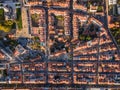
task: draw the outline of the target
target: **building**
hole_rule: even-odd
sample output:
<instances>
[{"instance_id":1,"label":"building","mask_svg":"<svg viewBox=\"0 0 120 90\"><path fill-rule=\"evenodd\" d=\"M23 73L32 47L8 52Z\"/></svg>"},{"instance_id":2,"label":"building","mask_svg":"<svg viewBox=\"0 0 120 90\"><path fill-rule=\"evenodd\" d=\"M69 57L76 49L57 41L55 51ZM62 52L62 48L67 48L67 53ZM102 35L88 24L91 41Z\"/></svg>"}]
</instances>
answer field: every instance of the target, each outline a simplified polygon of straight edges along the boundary
<instances>
[{"instance_id":1,"label":"building","mask_svg":"<svg viewBox=\"0 0 120 90\"><path fill-rule=\"evenodd\" d=\"M26 49L23 49L25 48L20 45L17 45L15 49L14 55L16 56L22 54L26 53Z\"/></svg>"},{"instance_id":2,"label":"building","mask_svg":"<svg viewBox=\"0 0 120 90\"><path fill-rule=\"evenodd\" d=\"M117 0L109 0L109 5L113 5L117 4Z\"/></svg>"},{"instance_id":3,"label":"building","mask_svg":"<svg viewBox=\"0 0 120 90\"><path fill-rule=\"evenodd\" d=\"M87 90L112 90L109 88L87 88Z\"/></svg>"},{"instance_id":4,"label":"building","mask_svg":"<svg viewBox=\"0 0 120 90\"><path fill-rule=\"evenodd\" d=\"M98 6L96 6L90 5L90 12L92 13L96 13L97 11Z\"/></svg>"},{"instance_id":5,"label":"building","mask_svg":"<svg viewBox=\"0 0 120 90\"><path fill-rule=\"evenodd\" d=\"M120 5L117 5L117 9L119 16L120 14Z\"/></svg>"}]
</instances>

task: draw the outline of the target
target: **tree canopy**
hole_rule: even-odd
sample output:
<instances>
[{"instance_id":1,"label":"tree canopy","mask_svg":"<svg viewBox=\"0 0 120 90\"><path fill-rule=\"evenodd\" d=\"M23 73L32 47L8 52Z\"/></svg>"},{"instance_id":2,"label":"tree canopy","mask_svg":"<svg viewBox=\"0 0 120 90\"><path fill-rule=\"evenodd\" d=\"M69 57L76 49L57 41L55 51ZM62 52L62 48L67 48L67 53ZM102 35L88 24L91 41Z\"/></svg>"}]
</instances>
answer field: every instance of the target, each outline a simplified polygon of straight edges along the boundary
<instances>
[{"instance_id":1,"label":"tree canopy","mask_svg":"<svg viewBox=\"0 0 120 90\"><path fill-rule=\"evenodd\" d=\"M0 30L4 31L5 32L9 32L10 31L10 27L6 27L0 24Z\"/></svg>"}]
</instances>

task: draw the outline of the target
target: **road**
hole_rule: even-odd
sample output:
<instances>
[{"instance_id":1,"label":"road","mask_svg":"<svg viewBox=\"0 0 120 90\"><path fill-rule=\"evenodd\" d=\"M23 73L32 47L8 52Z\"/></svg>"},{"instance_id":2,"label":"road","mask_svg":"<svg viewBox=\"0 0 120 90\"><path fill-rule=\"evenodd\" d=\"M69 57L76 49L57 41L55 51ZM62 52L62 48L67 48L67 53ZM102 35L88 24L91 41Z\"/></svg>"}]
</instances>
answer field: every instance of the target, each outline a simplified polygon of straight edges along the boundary
<instances>
[{"instance_id":1,"label":"road","mask_svg":"<svg viewBox=\"0 0 120 90\"><path fill-rule=\"evenodd\" d=\"M117 43L115 39L111 33L111 32L109 28L108 19L109 14L108 16L108 0L104 0L104 12L105 18L104 19L105 27L108 31L108 33L111 38L117 49L119 54L120 54L120 48L119 48Z\"/></svg>"}]
</instances>

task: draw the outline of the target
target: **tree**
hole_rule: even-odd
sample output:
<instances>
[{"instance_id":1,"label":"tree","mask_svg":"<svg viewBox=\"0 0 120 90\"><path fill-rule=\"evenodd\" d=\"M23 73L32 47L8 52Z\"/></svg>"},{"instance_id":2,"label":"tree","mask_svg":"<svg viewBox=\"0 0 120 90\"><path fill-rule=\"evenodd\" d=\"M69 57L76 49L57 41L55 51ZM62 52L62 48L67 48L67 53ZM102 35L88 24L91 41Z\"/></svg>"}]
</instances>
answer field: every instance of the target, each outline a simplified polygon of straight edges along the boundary
<instances>
[{"instance_id":1,"label":"tree","mask_svg":"<svg viewBox=\"0 0 120 90\"><path fill-rule=\"evenodd\" d=\"M11 20L7 20L3 23L7 26L9 26L13 25L14 22Z\"/></svg>"},{"instance_id":2,"label":"tree","mask_svg":"<svg viewBox=\"0 0 120 90\"><path fill-rule=\"evenodd\" d=\"M4 77L8 76L7 70L5 70L7 69L3 70L3 75Z\"/></svg>"},{"instance_id":3,"label":"tree","mask_svg":"<svg viewBox=\"0 0 120 90\"><path fill-rule=\"evenodd\" d=\"M79 38L79 40L84 41L85 40L85 36L84 35L80 35Z\"/></svg>"},{"instance_id":4,"label":"tree","mask_svg":"<svg viewBox=\"0 0 120 90\"><path fill-rule=\"evenodd\" d=\"M0 26L0 30L4 31L5 32L10 32L11 28L10 26L6 26L8 27L1 25Z\"/></svg>"},{"instance_id":5,"label":"tree","mask_svg":"<svg viewBox=\"0 0 120 90\"><path fill-rule=\"evenodd\" d=\"M41 39L39 37L35 36L34 39L34 41L39 41Z\"/></svg>"},{"instance_id":6,"label":"tree","mask_svg":"<svg viewBox=\"0 0 120 90\"><path fill-rule=\"evenodd\" d=\"M98 12L102 12L103 10L103 6L98 6L97 11Z\"/></svg>"},{"instance_id":7,"label":"tree","mask_svg":"<svg viewBox=\"0 0 120 90\"><path fill-rule=\"evenodd\" d=\"M88 41L90 41L92 38L89 36L87 36L86 39Z\"/></svg>"},{"instance_id":8,"label":"tree","mask_svg":"<svg viewBox=\"0 0 120 90\"><path fill-rule=\"evenodd\" d=\"M2 9L0 9L0 20L2 21L3 19L3 22L5 18L4 15L4 10Z\"/></svg>"},{"instance_id":9,"label":"tree","mask_svg":"<svg viewBox=\"0 0 120 90\"><path fill-rule=\"evenodd\" d=\"M34 21L37 21L39 17L39 14L35 13L36 14L32 14L31 17Z\"/></svg>"},{"instance_id":10,"label":"tree","mask_svg":"<svg viewBox=\"0 0 120 90\"><path fill-rule=\"evenodd\" d=\"M91 4L92 3L88 2L87 7L89 9Z\"/></svg>"},{"instance_id":11,"label":"tree","mask_svg":"<svg viewBox=\"0 0 120 90\"><path fill-rule=\"evenodd\" d=\"M91 32L94 31L95 27L95 25L93 24L90 25L90 30Z\"/></svg>"},{"instance_id":12,"label":"tree","mask_svg":"<svg viewBox=\"0 0 120 90\"><path fill-rule=\"evenodd\" d=\"M69 48L67 47L65 47L66 52L68 53L69 51L68 52Z\"/></svg>"},{"instance_id":13,"label":"tree","mask_svg":"<svg viewBox=\"0 0 120 90\"><path fill-rule=\"evenodd\" d=\"M117 2L120 6L120 0L117 0Z\"/></svg>"}]
</instances>

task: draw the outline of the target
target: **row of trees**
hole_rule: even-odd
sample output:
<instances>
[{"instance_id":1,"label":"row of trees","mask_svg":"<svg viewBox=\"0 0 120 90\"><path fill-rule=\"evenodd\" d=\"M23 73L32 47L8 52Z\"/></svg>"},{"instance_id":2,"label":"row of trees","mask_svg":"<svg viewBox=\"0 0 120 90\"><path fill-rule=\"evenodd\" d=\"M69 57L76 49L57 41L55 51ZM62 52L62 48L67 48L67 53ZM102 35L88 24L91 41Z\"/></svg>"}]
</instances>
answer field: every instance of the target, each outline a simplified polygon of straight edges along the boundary
<instances>
[{"instance_id":1,"label":"row of trees","mask_svg":"<svg viewBox=\"0 0 120 90\"><path fill-rule=\"evenodd\" d=\"M0 19L2 22L5 18L4 17L4 10L2 9L0 9Z\"/></svg>"},{"instance_id":2,"label":"row of trees","mask_svg":"<svg viewBox=\"0 0 120 90\"><path fill-rule=\"evenodd\" d=\"M103 6L98 6L97 11L98 12L102 12L103 10Z\"/></svg>"},{"instance_id":3,"label":"row of trees","mask_svg":"<svg viewBox=\"0 0 120 90\"><path fill-rule=\"evenodd\" d=\"M5 20L4 14L4 10L2 9L0 9L0 30L4 31L5 32L10 32L12 28L16 28L14 27L16 26L14 21L12 20Z\"/></svg>"},{"instance_id":4,"label":"row of trees","mask_svg":"<svg viewBox=\"0 0 120 90\"><path fill-rule=\"evenodd\" d=\"M17 17L16 21L18 28L18 29L22 29L22 17L21 12L21 8L17 8L16 11Z\"/></svg>"},{"instance_id":5,"label":"row of trees","mask_svg":"<svg viewBox=\"0 0 120 90\"><path fill-rule=\"evenodd\" d=\"M89 35L79 35L79 40L82 41L88 41L92 40L92 37Z\"/></svg>"},{"instance_id":6,"label":"row of trees","mask_svg":"<svg viewBox=\"0 0 120 90\"><path fill-rule=\"evenodd\" d=\"M115 27L111 29L111 31L118 44L120 45L120 28L117 28Z\"/></svg>"}]
</instances>

